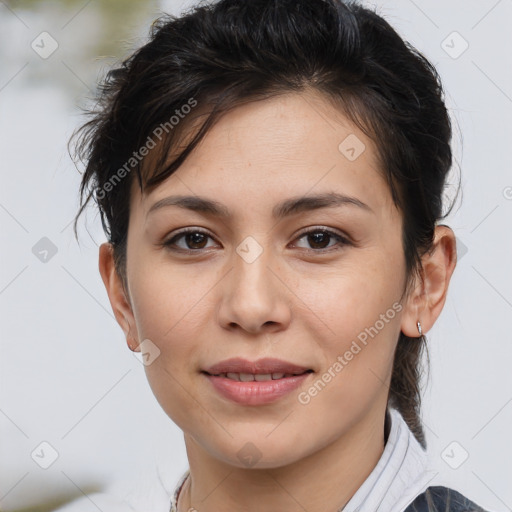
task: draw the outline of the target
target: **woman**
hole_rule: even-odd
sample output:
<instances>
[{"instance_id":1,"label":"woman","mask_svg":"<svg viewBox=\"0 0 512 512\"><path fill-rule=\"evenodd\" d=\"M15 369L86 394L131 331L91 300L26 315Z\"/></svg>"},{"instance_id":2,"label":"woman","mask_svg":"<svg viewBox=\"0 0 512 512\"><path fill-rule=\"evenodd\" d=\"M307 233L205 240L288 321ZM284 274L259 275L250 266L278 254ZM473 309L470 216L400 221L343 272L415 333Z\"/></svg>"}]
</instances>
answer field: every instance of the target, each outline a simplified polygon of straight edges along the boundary
<instances>
[{"instance_id":1,"label":"woman","mask_svg":"<svg viewBox=\"0 0 512 512\"><path fill-rule=\"evenodd\" d=\"M222 0L199 6L179 18L163 17L153 25L152 38L105 80L99 109L83 130L78 150L87 163L81 186L82 210L91 198L96 201L109 242L100 246L99 267L112 307L131 350L142 352L148 381L163 410L183 430L190 468L177 484L172 498L162 503L147 501L146 510L217 512L222 510L339 511L478 511L482 509L451 488L431 487L420 415L420 357L425 338L442 311L457 258L453 230L441 224L444 181L452 163L450 122L439 77L431 64L370 9L336 0Z\"/></svg>"}]
</instances>

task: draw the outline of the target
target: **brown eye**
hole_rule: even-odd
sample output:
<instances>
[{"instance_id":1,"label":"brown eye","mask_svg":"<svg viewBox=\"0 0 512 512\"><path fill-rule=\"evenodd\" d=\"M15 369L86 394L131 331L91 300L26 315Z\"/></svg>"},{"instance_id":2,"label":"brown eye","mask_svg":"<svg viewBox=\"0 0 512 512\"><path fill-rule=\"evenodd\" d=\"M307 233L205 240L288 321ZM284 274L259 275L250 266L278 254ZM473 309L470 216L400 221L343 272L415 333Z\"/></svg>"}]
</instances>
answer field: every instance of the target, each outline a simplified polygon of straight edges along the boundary
<instances>
[{"instance_id":1,"label":"brown eye","mask_svg":"<svg viewBox=\"0 0 512 512\"><path fill-rule=\"evenodd\" d=\"M205 248L208 238L212 239L207 233L196 229L189 229L179 233L163 243L164 246L172 249L173 251L176 246L176 250L191 251L198 251ZM185 244L185 247L176 244L183 239Z\"/></svg>"},{"instance_id":2,"label":"brown eye","mask_svg":"<svg viewBox=\"0 0 512 512\"><path fill-rule=\"evenodd\" d=\"M196 233L188 233L184 235L185 237L186 244L188 245L188 248L197 249L204 248L204 245L207 239L207 236L202 233L194 232Z\"/></svg>"},{"instance_id":3,"label":"brown eye","mask_svg":"<svg viewBox=\"0 0 512 512\"><path fill-rule=\"evenodd\" d=\"M322 249L327 247L332 237L329 233L323 232L314 232L307 235L308 241L312 246L314 248L318 249Z\"/></svg>"},{"instance_id":4,"label":"brown eye","mask_svg":"<svg viewBox=\"0 0 512 512\"><path fill-rule=\"evenodd\" d=\"M317 229L310 230L302 233L298 240L305 239L310 246L311 249L318 252L333 247L346 245L350 242L346 238L335 232L325 229ZM332 241L336 242L330 245L328 244Z\"/></svg>"}]
</instances>

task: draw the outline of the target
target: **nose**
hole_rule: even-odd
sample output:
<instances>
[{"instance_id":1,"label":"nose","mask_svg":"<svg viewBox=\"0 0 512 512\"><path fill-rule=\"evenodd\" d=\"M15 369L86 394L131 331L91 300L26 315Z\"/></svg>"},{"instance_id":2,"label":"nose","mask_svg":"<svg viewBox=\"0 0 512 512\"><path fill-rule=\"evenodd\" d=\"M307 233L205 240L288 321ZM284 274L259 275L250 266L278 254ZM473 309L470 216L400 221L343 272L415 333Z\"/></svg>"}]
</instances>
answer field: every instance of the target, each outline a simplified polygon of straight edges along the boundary
<instances>
[{"instance_id":1,"label":"nose","mask_svg":"<svg viewBox=\"0 0 512 512\"><path fill-rule=\"evenodd\" d=\"M286 277L281 275L279 263L272 255L270 248L265 248L253 242L248 245L240 245L232 260L233 267L222 282L220 297L219 320L223 328L230 330L240 329L252 334L276 332L287 328L291 318L291 300L292 294L286 284Z\"/></svg>"}]
</instances>

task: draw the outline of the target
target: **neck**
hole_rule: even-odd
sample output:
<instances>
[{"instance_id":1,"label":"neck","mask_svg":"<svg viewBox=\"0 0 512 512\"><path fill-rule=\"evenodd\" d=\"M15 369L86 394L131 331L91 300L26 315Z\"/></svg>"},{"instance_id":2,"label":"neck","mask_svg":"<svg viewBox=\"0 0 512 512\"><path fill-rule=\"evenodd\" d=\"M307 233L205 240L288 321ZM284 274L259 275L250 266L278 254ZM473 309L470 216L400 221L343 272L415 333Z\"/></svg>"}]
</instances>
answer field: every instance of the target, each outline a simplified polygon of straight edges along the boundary
<instances>
[{"instance_id":1,"label":"neck","mask_svg":"<svg viewBox=\"0 0 512 512\"><path fill-rule=\"evenodd\" d=\"M285 512L314 512L337 511L342 509L373 470L384 450L384 415L382 410L378 415L368 416L352 426L350 430L312 454L285 466L259 469L239 468L213 457L191 437L185 434L185 441L190 468L190 476L180 492L178 512L193 510L204 512L214 512L231 509L247 512L255 512L265 509L275 509Z\"/></svg>"}]
</instances>

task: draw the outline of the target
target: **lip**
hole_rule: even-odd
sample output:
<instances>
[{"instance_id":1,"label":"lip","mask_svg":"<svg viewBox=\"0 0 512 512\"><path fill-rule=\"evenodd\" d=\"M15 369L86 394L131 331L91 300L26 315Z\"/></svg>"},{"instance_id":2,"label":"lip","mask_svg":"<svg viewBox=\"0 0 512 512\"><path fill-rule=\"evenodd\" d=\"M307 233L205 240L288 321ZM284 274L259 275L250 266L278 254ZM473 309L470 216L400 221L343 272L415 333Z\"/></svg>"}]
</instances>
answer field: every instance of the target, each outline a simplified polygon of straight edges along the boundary
<instances>
[{"instance_id":1,"label":"lip","mask_svg":"<svg viewBox=\"0 0 512 512\"><path fill-rule=\"evenodd\" d=\"M269 358L259 359L253 362L240 358L232 358L213 365L202 372L219 394L236 403L246 405L262 405L274 402L296 389L313 373L312 369L277 359ZM226 377L226 373L273 374L271 373L298 374L282 378L262 381L237 381Z\"/></svg>"},{"instance_id":2,"label":"lip","mask_svg":"<svg viewBox=\"0 0 512 512\"><path fill-rule=\"evenodd\" d=\"M233 380L222 376L216 376L203 373L217 392L226 398L239 404L248 405L262 405L274 402L291 392L300 386L300 385L313 374L308 372L302 374L269 381L255 381L245 382Z\"/></svg>"},{"instance_id":3,"label":"lip","mask_svg":"<svg viewBox=\"0 0 512 512\"><path fill-rule=\"evenodd\" d=\"M214 365L202 370L211 375L217 375L223 373L245 373L256 374L279 373L301 373L312 369L302 366L278 359L272 358L261 358L255 361L251 361L238 357L225 360Z\"/></svg>"}]
</instances>

